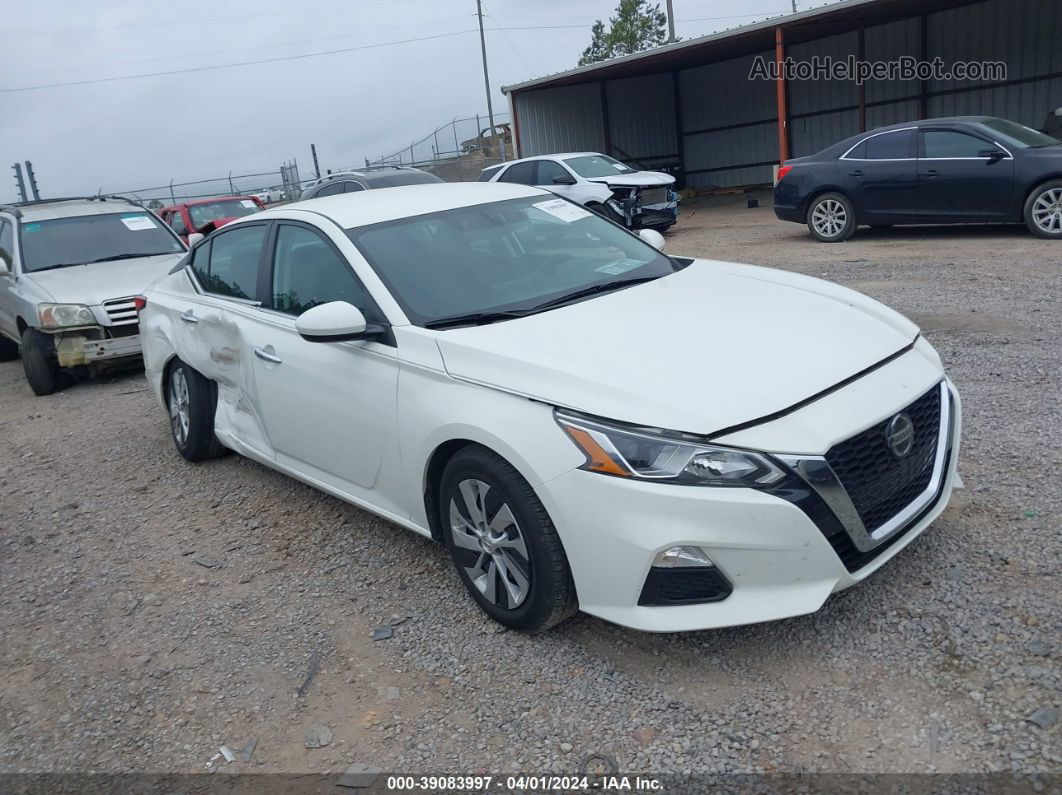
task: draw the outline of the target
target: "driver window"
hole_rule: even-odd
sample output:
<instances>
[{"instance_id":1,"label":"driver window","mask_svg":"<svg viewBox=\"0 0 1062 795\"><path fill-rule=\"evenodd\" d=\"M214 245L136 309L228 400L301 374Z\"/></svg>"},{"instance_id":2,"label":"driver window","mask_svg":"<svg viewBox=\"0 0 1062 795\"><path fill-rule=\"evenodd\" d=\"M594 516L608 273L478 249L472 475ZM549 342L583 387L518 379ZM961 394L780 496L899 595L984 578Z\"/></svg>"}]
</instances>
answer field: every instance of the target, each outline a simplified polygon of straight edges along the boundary
<instances>
[{"instance_id":1,"label":"driver window","mask_svg":"<svg viewBox=\"0 0 1062 795\"><path fill-rule=\"evenodd\" d=\"M547 160L543 160L538 162L538 169L537 184L547 186L553 184L555 178L560 177L567 179L571 179L570 174L560 165L553 161Z\"/></svg>"},{"instance_id":2,"label":"driver window","mask_svg":"<svg viewBox=\"0 0 1062 795\"><path fill-rule=\"evenodd\" d=\"M315 306L333 301L345 301L359 308L369 322L380 322L382 317L347 261L317 233L305 227L284 224L279 227L274 261L272 295L275 310L296 316Z\"/></svg>"},{"instance_id":3,"label":"driver window","mask_svg":"<svg viewBox=\"0 0 1062 795\"><path fill-rule=\"evenodd\" d=\"M176 211L170 216L169 221L171 226L178 235L186 235L188 232L183 219L182 213L180 211Z\"/></svg>"}]
</instances>

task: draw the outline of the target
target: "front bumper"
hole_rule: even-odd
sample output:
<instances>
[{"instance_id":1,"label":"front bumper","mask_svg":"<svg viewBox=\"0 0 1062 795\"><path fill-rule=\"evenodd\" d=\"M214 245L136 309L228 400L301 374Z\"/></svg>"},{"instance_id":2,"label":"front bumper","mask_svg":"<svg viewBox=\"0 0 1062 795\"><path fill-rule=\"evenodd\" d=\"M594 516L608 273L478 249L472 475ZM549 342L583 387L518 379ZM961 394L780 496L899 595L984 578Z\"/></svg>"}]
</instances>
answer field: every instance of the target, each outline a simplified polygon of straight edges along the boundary
<instances>
[{"instance_id":1,"label":"front bumper","mask_svg":"<svg viewBox=\"0 0 1062 795\"><path fill-rule=\"evenodd\" d=\"M53 334L59 366L68 367L81 366L141 356L142 350L139 334L115 338L93 338L84 333L73 331Z\"/></svg>"},{"instance_id":2,"label":"front bumper","mask_svg":"<svg viewBox=\"0 0 1062 795\"><path fill-rule=\"evenodd\" d=\"M922 533L944 511L956 482L961 410L956 394L952 414L951 445L937 492L930 504L904 528L880 545L880 551L851 571L846 567L836 535L837 523L815 519L800 500L751 489L703 488L634 481L578 470L571 471L540 486L539 492L564 542L582 610L612 622L644 631L673 632L742 625L808 614L817 611L832 593L856 584L880 568ZM657 606L639 605L639 597L656 553L673 546L697 546L707 554L734 589L722 600L701 604Z\"/></svg>"}]
</instances>

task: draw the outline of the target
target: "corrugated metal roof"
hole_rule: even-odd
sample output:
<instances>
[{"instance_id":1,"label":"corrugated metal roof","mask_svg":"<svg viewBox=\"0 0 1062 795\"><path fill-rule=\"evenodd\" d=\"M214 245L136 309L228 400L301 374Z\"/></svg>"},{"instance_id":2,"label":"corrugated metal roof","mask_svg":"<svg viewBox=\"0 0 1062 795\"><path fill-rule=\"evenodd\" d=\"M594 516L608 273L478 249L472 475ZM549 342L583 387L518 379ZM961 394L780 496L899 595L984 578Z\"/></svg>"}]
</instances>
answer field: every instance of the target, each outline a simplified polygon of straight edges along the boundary
<instances>
[{"instance_id":1,"label":"corrugated metal roof","mask_svg":"<svg viewBox=\"0 0 1062 795\"><path fill-rule=\"evenodd\" d=\"M801 27L843 21L859 12L873 12L876 16L875 23L887 21L881 17L886 11L898 15L929 12L952 6L965 5L979 0L939 0L935 3L928 0L838 0L825 6L800 12L770 17L761 21L624 56L559 72L519 83L501 87L504 94L560 84L568 84L647 73L647 69L659 67L661 71L686 65L691 54L703 55L705 50L719 50L721 55L727 55L727 45L736 45L750 38L749 45L762 49L768 39L773 43L774 28L781 26L798 32ZM820 29L813 34L809 31L795 40L817 38L823 35ZM733 52L728 57L743 53Z\"/></svg>"}]
</instances>

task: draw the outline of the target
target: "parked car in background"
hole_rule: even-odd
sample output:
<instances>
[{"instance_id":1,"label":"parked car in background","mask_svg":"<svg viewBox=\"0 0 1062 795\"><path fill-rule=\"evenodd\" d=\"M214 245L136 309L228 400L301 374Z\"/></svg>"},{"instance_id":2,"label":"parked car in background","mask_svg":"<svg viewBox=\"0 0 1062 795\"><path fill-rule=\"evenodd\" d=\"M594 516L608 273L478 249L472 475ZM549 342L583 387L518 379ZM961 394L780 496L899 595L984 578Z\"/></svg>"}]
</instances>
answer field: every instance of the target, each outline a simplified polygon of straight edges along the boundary
<instances>
[{"instance_id":1,"label":"parked car in background","mask_svg":"<svg viewBox=\"0 0 1062 795\"><path fill-rule=\"evenodd\" d=\"M231 449L447 545L459 576L478 605L502 625L542 631L580 609L612 622L649 631L679 631L757 622L815 612L833 593L865 580L916 538L944 510L958 473L960 402L935 352L910 320L858 292L784 270L667 256L660 233L643 229L636 235L549 191L520 185L460 183L345 194L280 207L230 224L196 246L182 265L149 288L141 315L148 382L167 413L176 450L194 462ZM719 329L735 330L726 345L705 340Z\"/></svg>"},{"instance_id":2,"label":"parked car in background","mask_svg":"<svg viewBox=\"0 0 1062 795\"><path fill-rule=\"evenodd\" d=\"M990 117L951 117L893 125L848 138L815 155L788 160L780 167L774 193L774 208L778 219L806 224L814 237L823 242L839 242L850 238L860 224L881 227L908 224L991 223L1025 223L1033 235L1062 240L1062 145L1058 139L1011 121Z\"/></svg>"},{"instance_id":3,"label":"parked car in background","mask_svg":"<svg viewBox=\"0 0 1062 795\"><path fill-rule=\"evenodd\" d=\"M251 197L257 199L262 205L279 202L283 200L284 193L282 187L273 187L261 191L250 193Z\"/></svg>"},{"instance_id":4,"label":"parked car in background","mask_svg":"<svg viewBox=\"0 0 1062 795\"><path fill-rule=\"evenodd\" d=\"M631 229L650 228L663 232L676 223L678 212L678 196L673 189L674 177L661 172L639 171L603 154L583 152L531 157L487 168L481 173L480 181L511 183L541 187L563 196Z\"/></svg>"},{"instance_id":5,"label":"parked car in background","mask_svg":"<svg viewBox=\"0 0 1062 795\"><path fill-rule=\"evenodd\" d=\"M165 207L158 211L159 216L187 243L190 234L197 233L205 235L235 219L258 212L264 208L263 202L258 197L241 195L199 199Z\"/></svg>"},{"instance_id":6,"label":"parked car in background","mask_svg":"<svg viewBox=\"0 0 1062 795\"><path fill-rule=\"evenodd\" d=\"M329 174L303 191L300 200L305 200L344 193L350 193L373 189L410 185L440 183L445 182L439 177L413 167L397 166L390 166L356 171L346 171Z\"/></svg>"},{"instance_id":7,"label":"parked car in background","mask_svg":"<svg viewBox=\"0 0 1062 795\"><path fill-rule=\"evenodd\" d=\"M135 361L141 354L137 313L139 296L150 283L170 270L186 251L184 243L150 211L135 202L119 197L100 197L44 200L0 207L0 361L21 357L26 378L35 395L48 395L61 387L82 367L93 371Z\"/></svg>"},{"instance_id":8,"label":"parked car in background","mask_svg":"<svg viewBox=\"0 0 1062 795\"><path fill-rule=\"evenodd\" d=\"M484 128L476 137L463 141L460 145L461 152L468 154L481 152L486 156L495 156L493 148L496 143L506 158L512 154L512 134L510 122L496 124L493 129L493 136L491 127Z\"/></svg>"}]
</instances>

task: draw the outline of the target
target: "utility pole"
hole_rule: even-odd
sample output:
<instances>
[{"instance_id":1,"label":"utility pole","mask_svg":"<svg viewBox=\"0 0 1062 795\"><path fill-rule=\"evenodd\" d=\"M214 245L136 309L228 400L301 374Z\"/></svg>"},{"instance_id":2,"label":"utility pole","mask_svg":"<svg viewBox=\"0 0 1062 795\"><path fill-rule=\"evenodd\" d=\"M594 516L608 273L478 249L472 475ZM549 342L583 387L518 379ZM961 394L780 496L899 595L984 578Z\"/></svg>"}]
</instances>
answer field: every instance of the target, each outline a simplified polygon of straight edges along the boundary
<instances>
[{"instance_id":1,"label":"utility pole","mask_svg":"<svg viewBox=\"0 0 1062 795\"><path fill-rule=\"evenodd\" d=\"M792 10L793 13L796 14L798 10L797 9L796 0L791 0Z\"/></svg>"},{"instance_id":2,"label":"utility pole","mask_svg":"<svg viewBox=\"0 0 1062 795\"><path fill-rule=\"evenodd\" d=\"M318 161L315 144L311 144L311 152L315 171L316 179L320 180L321 176Z\"/></svg>"},{"instance_id":3,"label":"utility pole","mask_svg":"<svg viewBox=\"0 0 1062 795\"><path fill-rule=\"evenodd\" d=\"M28 200L26 192L21 163L16 162L12 167L15 172L16 183L19 196L19 201L24 202Z\"/></svg>"},{"instance_id":4,"label":"utility pole","mask_svg":"<svg viewBox=\"0 0 1062 795\"><path fill-rule=\"evenodd\" d=\"M668 44L674 43L676 40L674 15L673 6L673 0L666 0L667 17L668 25Z\"/></svg>"},{"instance_id":5,"label":"utility pole","mask_svg":"<svg viewBox=\"0 0 1062 795\"><path fill-rule=\"evenodd\" d=\"M482 60L489 121L491 132L491 139L492 151L497 155L497 145L494 118L493 116L491 92L488 69L482 9L482 0L477 0L477 12L481 45Z\"/></svg>"},{"instance_id":6,"label":"utility pole","mask_svg":"<svg viewBox=\"0 0 1062 795\"><path fill-rule=\"evenodd\" d=\"M26 173L28 180L31 193L34 201L38 201L40 198L33 168L31 162L27 160L25 163Z\"/></svg>"}]
</instances>

